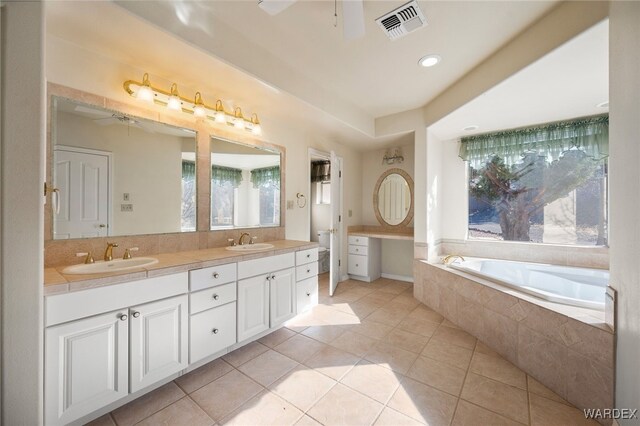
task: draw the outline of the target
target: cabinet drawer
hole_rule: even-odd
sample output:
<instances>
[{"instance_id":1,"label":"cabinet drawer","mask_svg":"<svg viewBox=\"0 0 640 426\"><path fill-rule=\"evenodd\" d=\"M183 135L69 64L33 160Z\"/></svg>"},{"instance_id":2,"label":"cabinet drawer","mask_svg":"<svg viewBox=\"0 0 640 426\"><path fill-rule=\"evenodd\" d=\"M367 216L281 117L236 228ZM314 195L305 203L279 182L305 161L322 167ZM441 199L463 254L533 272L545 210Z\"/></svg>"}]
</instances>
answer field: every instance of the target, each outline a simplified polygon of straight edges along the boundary
<instances>
[{"instance_id":1,"label":"cabinet drawer","mask_svg":"<svg viewBox=\"0 0 640 426\"><path fill-rule=\"evenodd\" d=\"M369 242L369 238L368 237L356 236L349 236L348 239L348 243L354 245L356 245L367 246Z\"/></svg>"},{"instance_id":2,"label":"cabinet drawer","mask_svg":"<svg viewBox=\"0 0 640 426\"><path fill-rule=\"evenodd\" d=\"M242 279L265 274L293 267L295 264L295 257L293 252L289 253L261 258L238 262L238 279Z\"/></svg>"},{"instance_id":3,"label":"cabinet drawer","mask_svg":"<svg viewBox=\"0 0 640 426\"><path fill-rule=\"evenodd\" d=\"M349 254L364 255L368 255L368 248L367 246L349 245Z\"/></svg>"},{"instance_id":4,"label":"cabinet drawer","mask_svg":"<svg viewBox=\"0 0 640 426\"><path fill-rule=\"evenodd\" d=\"M310 309L314 306L318 304L318 287L317 276L309 279L297 283L297 313L299 314L305 311Z\"/></svg>"},{"instance_id":5,"label":"cabinet drawer","mask_svg":"<svg viewBox=\"0 0 640 426\"><path fill-rule=\"evenodd\" d=\"M368 259L367 256L348 254L348 273L353 275L366 276L367 274L367 263Z\"/></svg>"},{"instance_id":6,"label":"cabinet drawer","mask_svg":"<svg viewBox=\"0 0 640 426\"><path fill-rule=\"evenodd\" d=\"M195 362L205 357L220 351L236 343L236 303L234 302L202 312L191 316L190 341L190 363Z\"/></svg>"},{"instance_id":7,"label":"cabinet drawer","mask_svg":"<svg viewBox=\"0 0 640 426\"><path fill-rule=\"evenodd\" d=\"M237 263L230 263L232 264L227 264L195 270L189 272L190 286L190 290L193 291L204 289L210 287L228 283L236 280L236 275Z\"/></svg>"},{"instance_id":8,"label":"cabinet drawer","mask_svg":"<svg viewBox=\"0 0 640 426\"><path fill-rule=\"evenodd\" d=\"M236 282L230 283L203 290L190 294L190 313L193 314L212 308L223 305L236 300Z\"/></svg>"},{"instance_id":9,"label":"cabinet drawer","mask_svg":"<svg viewBox=\"0 0 640 426\"><path fill-rule=\"evenodd\" d=\"M305 265L298 266L296 269L296 281L301 281L318 275L318 265L317 261L312 263L309 263Z\"/></svg>"},{"instance_id":10,"label":"cabinet drawer","mask_svg":"<svg viewBox=\"0 0 640 426\"><path fill-rule=\"evenodd\" d=\"M296 265L301 265L313 262L317 262L318 258L318 248L303 250L296 252Z\"/></svg>"}]
</instances>

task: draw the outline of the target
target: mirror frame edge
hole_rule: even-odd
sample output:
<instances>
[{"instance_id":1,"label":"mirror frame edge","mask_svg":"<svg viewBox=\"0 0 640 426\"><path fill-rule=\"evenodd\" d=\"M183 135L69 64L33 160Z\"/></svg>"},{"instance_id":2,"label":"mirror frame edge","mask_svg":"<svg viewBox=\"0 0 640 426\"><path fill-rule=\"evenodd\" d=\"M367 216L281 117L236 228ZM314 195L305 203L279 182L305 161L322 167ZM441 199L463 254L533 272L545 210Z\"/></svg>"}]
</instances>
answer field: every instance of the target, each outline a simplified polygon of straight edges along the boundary
<instances>
[{"instance_id":1,"label":"mirror frame edge","mask_svg":"<svg viewBox=\"0 0 640 426\"><path fill-rule=\"evenodd\" d=\"M407 227L409 223L413 220L414 212L414 205L415 201L414 196L414 183L412 178L405 170L398 168L391 168L382 173L375 184L373 194L373 208L376 218L380 224L385 227L389 227L394 229L398 229L403 227ZM381 185L385 178L392 174L398 174L402 176L408 184L410 192L410 198L411 202L409 210L404 220L398 224L394 225L390 224L383 219L380 213L378 205L379 199L378 193Z\"/></svg>"}]
</instances>

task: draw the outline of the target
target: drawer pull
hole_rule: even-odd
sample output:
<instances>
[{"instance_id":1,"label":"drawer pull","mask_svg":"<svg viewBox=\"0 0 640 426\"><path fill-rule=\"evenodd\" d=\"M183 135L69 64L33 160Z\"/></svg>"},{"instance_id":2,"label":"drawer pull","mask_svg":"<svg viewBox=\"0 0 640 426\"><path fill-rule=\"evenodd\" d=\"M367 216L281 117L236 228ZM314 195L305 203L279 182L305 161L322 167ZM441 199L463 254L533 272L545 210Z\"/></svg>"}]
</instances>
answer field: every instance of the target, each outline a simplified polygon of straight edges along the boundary
<instances>
[{"instance_id":1,"label":"drawer pull","mask_svg":"<svg viewBox=\"0 0 640 426\"><path fill-rule=\"evenodd\" d=\"M214 334L218 334L219 330L218 328L213 328L212 333Z\"/></svg>"},{"instance_id":2,"label":"drawer pull","mask_svg":"<svg viewBox=\"0 0 640 426\"><path fill-rule=\"evenodd\" d=\"M122 321L126 321L128 318L129 317L125 314L121 315L120 315L119 319Z\"/></svg>"},{"instance_id":3,"label":"drawer pull","mask_svg":"<svg viewBox=\"0 0 640 426\"><path fill-rule=\"evenodd\" d=\"M139 318L140 316L140 312L138 312L136 311L132 313L133 318Z\"/></svg>"},{"instance_id":4,"label":"drawer pull","mask_svg":"<svg viewBox=\"0 0 640 426\"><path fill-rule=\"evenodd\" d=\"M215 272L212 274L212 276L214 279L218 279L219 277L219 273Z\"/></svg>"},{"instance_id":5,"label":"drawer pull","mask_svg":"<svg viewBox=\"0 0 640 426\"><path fill-rule=\"evenodd\" d=\"M212 298L214 299L212 300L217 300L219 299L219 295L217 294L213 294Z\"/></svg>"}]
</instances>

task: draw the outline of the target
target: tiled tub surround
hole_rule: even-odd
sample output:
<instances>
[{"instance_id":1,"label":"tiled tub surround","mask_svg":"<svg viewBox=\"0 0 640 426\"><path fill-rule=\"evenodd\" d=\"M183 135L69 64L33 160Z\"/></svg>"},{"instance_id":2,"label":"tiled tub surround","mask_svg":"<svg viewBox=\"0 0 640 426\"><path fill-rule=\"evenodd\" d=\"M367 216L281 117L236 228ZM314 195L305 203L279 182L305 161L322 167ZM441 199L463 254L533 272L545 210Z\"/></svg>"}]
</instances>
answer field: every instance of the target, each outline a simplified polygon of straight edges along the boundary
<instances>
[{"instance_id":1,"label":"tiled tub surround","mask_svg":"<svg viewBox=\"0 0 640 426\"><path fill-rule=\"evenodd\" d=\"M540 300L500 286L494 283L447 268L441 264L432 264L425 261L414 260L414 296L419 300L458 326L476 337L569 402L581 408L609 408L613 407L614 355L614 334L605 323L604 313L587 309L566 306Z\"/></svg>"}]
</instances>

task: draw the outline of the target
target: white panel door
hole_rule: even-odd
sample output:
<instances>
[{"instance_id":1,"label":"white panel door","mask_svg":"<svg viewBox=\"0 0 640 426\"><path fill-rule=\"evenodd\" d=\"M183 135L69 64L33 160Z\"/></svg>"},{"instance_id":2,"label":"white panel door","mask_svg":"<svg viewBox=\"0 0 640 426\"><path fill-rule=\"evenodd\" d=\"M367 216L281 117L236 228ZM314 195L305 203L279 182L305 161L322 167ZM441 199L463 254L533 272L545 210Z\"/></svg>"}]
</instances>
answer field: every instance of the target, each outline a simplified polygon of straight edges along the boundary
<instances>
[{"instance_id":1,"label":"white panel door","mask_svg":"<svg viewBox=\"0 0 640 426\"><path fill-rule=\"evenodd\" d=\"M54 180L56 186L59 190L59 213L55 214L54 237L60 239L107 236L109 227L108 219L109 205L109 157L107 153L70 147L57 147L54 152L55 175Z\"/></svg>"},{"instance_id":2,"label":"white panel door","mask_svg":"<svg viewBox=\"0 0 640 426\"><path fill-rule=\"evenodd\" d=\"M50 425L58 425L67 424L119 399L128 394L128 327L127 310L116 311L47 328L45 332L45 424Z\"/></svg>"},{"instance_id":3,"label":"white panel door","mask_svg":"<svg viewBox=\"0 0 640 426\"><path fill-rule=\"evenodd\" d=\"M295 268L290 268L273 273L270 278L270 325L272 328L281 324L296 315L296 293Z\"/></svg>"},{"instance_id":4,"label":"white panel door","mask_svg":"<svg viewBox=\"0 0 640 426\"><path fill-rule=\"evenodd\" d=\"M130 391L135 392L187 367L188 363L188 300L187 295L182 295L130 308Z\"/></svg>"},{"instance_id":5,"label":"white panel door","mask_svg":"<svg viewBox=\"0 0 640 426\"><path fill-rule=\"evenodd\" d=\"M239 343L269 328L269 290L270 284L266 275L258 276L238 281L237 320L238 331L237 338Z\"/></svg>"},{"instance_id":6,"label":"white panel door","mask_svg":"<svg viewBox=\"0 0 640 426\"><path fill-rule=\"evenodd\" d=\"M331 213L330 246L330 278L329 295L333 296L340 279L340 266L341 240L342 230L340 216L342 199L341 194L342 164L342 158L337 156L335 152L331 151Z\"/></svg>"}]
</instances>

